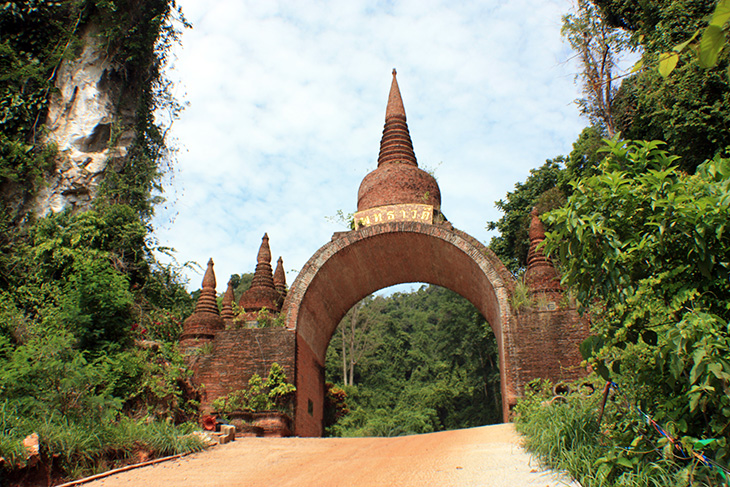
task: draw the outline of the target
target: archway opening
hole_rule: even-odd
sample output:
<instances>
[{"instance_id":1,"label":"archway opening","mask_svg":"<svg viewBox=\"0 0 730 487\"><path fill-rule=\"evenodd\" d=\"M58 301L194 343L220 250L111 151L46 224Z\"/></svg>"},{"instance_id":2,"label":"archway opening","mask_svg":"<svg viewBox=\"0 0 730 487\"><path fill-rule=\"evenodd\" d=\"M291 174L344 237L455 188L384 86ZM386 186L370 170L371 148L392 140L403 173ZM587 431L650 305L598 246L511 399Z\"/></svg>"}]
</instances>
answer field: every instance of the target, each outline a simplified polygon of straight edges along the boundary
<instances>
[{"instance_id":1,"label":"archway opening","mask_svg":"<svg viewBox=\"0 0 730 487\"><path fill-rule=\"evenodd\" d=\"M452 228L413 222L395 222L371 226L339 236L319 250L304 267L290 289L285 306L288 327L295 330L297 343L295 433L301 436L321 436L323 432L325 381L325 360L327 348L338 325L349 309L368 295L385 287L408 282L424 282L447 288L469 300L490 325L496 338L499 353L502 418L508 419L510 405L516 396L514 389L515 380L509 370L509 360L504 351L510 348L510 329L513 319L508 300L513 288L512 277L493 253L471 237Z\"/></svg>"},{"instance_id":2,"label":"archway opening","mask_svg":"<svg viewBox=\"0 0 730 487\"><path fill-rule=\"evenodd\" d=\"M352 307L340 323L329 344L325 366L325 375L328 391L324 414L326 436L396 436L479 426L502 422L497 342L491 327L472 304L456 293L436 285L414 284L385 290L365 298Z\"/></svg>"}]
</instances>

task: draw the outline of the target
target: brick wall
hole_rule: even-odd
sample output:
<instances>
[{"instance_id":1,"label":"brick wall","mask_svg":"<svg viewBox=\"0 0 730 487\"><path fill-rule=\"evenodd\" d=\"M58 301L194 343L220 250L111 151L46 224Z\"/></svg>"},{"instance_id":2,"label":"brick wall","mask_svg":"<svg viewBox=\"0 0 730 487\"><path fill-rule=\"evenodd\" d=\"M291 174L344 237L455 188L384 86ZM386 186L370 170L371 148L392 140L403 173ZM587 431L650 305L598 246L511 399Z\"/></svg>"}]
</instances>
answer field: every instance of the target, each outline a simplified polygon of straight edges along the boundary
<instances>
[{"instance_id":1,"label":"brick wall","mask_svg":"<svg viewBox=\"0 0 730 487\"><path fill-rule=\"evenodd\" d=\"M384 287L405 282L427 282L451 289L471 301L485 317L492 327L500 345L500 360L507 364L510 358L503 356L505 340L503 330L513 328L513 314L507 301L514 285L510 274L492 252L472 238L448 225L434 225L415 222L391 222L338 234L308 261L290 288L283 310L287 315L287 327L297 332L297 383L298 391L295 433L301 436L318 436L322 434L321 413L323 406L323 375L321 371L329 341L341 319L352 306L367 295ZM505 398L514 397L513 376L507 366L502 374L502 391ZM509 408L505 399L504 414L508 418Z\"/></svg>"},{"instance_id":2,"label":"brick wall","mask_svg":"<svg viewBox=\"0 0 730 487\"><path fill-rule=\"evenodd\" d=\"M338 233L308 261L291 287L283 307L288 328L247 329L219 331L210 345L202 348L210 352L190 357L196 383L205 386L201 405L206 412L215 398L245 387L253 372L265 377L272 362L278 362L297 387L295 402L294 433L300 436L319 436L323 433L324 361L329 342L343 316L358 301L378 289L403 282L427 282L445 287L460 294L474 304L494 330L498 343L504 420L509 419L511 409L529 381L539 377L558 381L583 376L578 345L587 336L588 326L573 309L531 309L515 312L508 302L514 288L513 278L493 253L475 239L447 225L433 225L414 222L397 222L371 226L355 231Z\"/></svg>"},{"instance_id":3,"label":"brick wall","mask_svg":"<svg viewBox=\"0 0 730 487\"><path fill-rule=\"evenodd\" d=\"M589 331L587 320L581 318L574 308L562 309L552 310L529 309L521 311L517 314L515 335L518 339L513 346L515 348L509 353L515 359L511 365L515 372L518 396L523 394L525 384L537 378L549 379L555 382L574 379L584 376L587 372L579 366L582 360L579 349L579 344L587 338Z\"/></svg>"},{"instance_id":4,"label":"brick wall","mask_svg":"<svg viewBox=\"0 0 730 487\"><path fill-rule=\"evenodd\" d=\"M198 349L208 353L194 353L187 358L193 371L193 379L196 385L202 386L201 409L204 413L210 412L211 401L232 391L247 387L250 377L255 373L264 378L268 376L271 364L276 362L283 367L290 382L295 381L295 332L284 328L252 328L250 329L224 330L217 332L211 343Z\"/></svg>"}]
</instances>

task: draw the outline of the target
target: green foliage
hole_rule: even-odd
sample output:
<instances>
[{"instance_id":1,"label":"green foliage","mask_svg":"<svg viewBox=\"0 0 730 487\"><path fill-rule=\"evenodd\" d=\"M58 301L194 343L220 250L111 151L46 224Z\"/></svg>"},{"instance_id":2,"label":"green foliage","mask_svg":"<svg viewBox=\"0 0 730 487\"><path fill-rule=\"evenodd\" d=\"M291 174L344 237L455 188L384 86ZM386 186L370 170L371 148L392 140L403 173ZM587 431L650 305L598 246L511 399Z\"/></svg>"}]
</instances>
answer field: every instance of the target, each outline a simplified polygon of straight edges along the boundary
<instances>
[{"instance_id":1,"label":"green foliage","mask_svg":"<svg viewBox=\"0 0 730 487\"><path fill-rule=\"evenodd\" d=\"M265 328L279 327L280 328L286 326L285 321L286 316L283 314L279 314L273 315L268 309L264 308L257 313L257 323L258 327Z\"/></svg>"},{"instance_id":2,"label":"green foliage","mask_svg":"<svg viewBox=\"0 0 730 487\"><path fill-rule=\"evenodd\" d=\"M152 115L155 110L168 110L173 118L180 109L160 71L178 34L173 23L175 15L186 25L173 0L119 0L19 1L5 2L0 8L0 185L3 206L0 217L0 453L8 462L3 467L9 470L25 463L20 440L34 431L40 434L44 465L72 476L110 466L107 462L128 461L134 449L144 449L155 455L200 448L200 441L185 435L190 428L173 426L197 415L197 398L182 357L172 342L179 335L181 319L193 309L178 268L158 264L153 257L148 222L156 199L152 195L170 155L162 130ZM53 165L57 149L43 143L47 108L61 62L79 55L82 35L91 25L101 29L109 60L122 68L127 99L115 100L121 108L136 110L135 140L120 171L110 175L93 210L78 214L64 213L35 220L29 214L20 226L23 209Z\"/></svg>"},{"instance_id":3,"label":"green foliage","mask_svg":"<svg viewBox=\"0 0 730 487\"><path fill-rule=\"evenodd\" d=\"M672 165L676 158L665 152L657 142L608 141L607 158L600 166L601 173L572 182L574 190L566 206L549 214L547 219L551 226L545 248L562 260L564 272L563 280L576 291L579 301L592 309L594 336L582 346L582 351L602 376L617 381L630 397L658 420L672 425L673 433L690 447L696 438L719 438L706 446L719 461L727 463L730 455L725 439L730 418L729 388L730 366L726 359L730 337L728 322L730 316L730 241L726 229L730 205L730 161L718 158L701 165L695 175L688 175Z\"/></svg>"},{"instance_id":4,"label":"green foliage","mask_svg":"<svg viewBox=\"0 0 730 487\"><path fill-rule=\"evenodd\" d=\"M232 274L231 278L234 290L234 303L237 303L240 299L241 295L250 288L253 279L254 273L245 273L240 275L236 274Z\"/></svg>"},{"instance_id":5,"label":"green foliage","mask_svg":"<svg viewBox=\"0 0 730 487\"><path fill-rule=\"evenodd\" d=\"M389 436L428 432L494 423L502 419L496 344L492 331L475 308L456 294L443 288L422 286L418 292L366 299L360 309L358 326L369 323L356 338L364 343L365 353L358 359L353 378L356 386L342 386L342 338L339 332L335 333L329 346L326 364L326 377L346 392L349 412L328 429L328 434L336 436ZM347 317L340 326L351 326Z\"/></svg>"},{"instance_id":6,"label":"green foliage","mask_svg":"<svg viewBox=\"0 0 730 487\"><path fill-rule=\"evenodd\" d=\"M24 465L25 458L18 455L18 445L22 438L34 432L39 434L43 458L58 458L60 468L69 475L80 474L94 470L108 459L131 457L134 449L147 449L154 454L166 454L173 450L188 451L201 448L200 442L192 438L177 439L189 430L189 426L175 427L167 420L186 421L195 413L197 404L182 384L187 381L187 373L182 364L182 357L172 346L157 350L134 349L95 356L75 347L73 338L69 333L59 332L45 336L32 338L29 342L3 354L0 358L0 395L3 399L0 408L0 455L10 461L6 466Z\"/></svg>"},{"instance_id":7,"label":"green foliage","mask_svg":"<svg viewBox=\"0 0 730 487\"><path fill-rule=\"evenodd\" d=\"M213 401L212 406L218 413L225 415L235 411L261 411L276 410L287 413L291 412L291 401L296 388L293 384L289 383L283 369L278 363L274 362L265 381L257 374L253 374L249 380L247 389L235 390L225 396L217 398Z\"/></svg>"},{"instance_id":8,"label":"green foliage","mask_svg":"<svg viewBox=\"0 0 730 487\"><path fill-rule=\"evenodd\" d=\"M730 87L727 77L722 68L727 66L726 56L719 67L711 70L703 69L697 62L692 60L678 65L672 76L665 78L653 69L624 80L617 105L621 105L618 127L625 137L633 139L662 140L667 142L669 151L681 157L678 165L687 172L694 172L699 164L718 155L723 155L730 144L730 119L728 115L730 111Z\"/></svg>"},{"instance_id":9,"label":"green foliage","mask_svg":"<svg viewBox=\"0 0 730 487\"><path fill-rule=\"evenodd\" d=\"M672 165L676 158L663 151L659 142L628 141L607 141L609 158L600 166L603 173L572 182L574 190L565 207L553 211L547 219L552 228L545 247L564 263L564 280L576 288L578 300L585 304L600 299L619 320L642 325L663 323L667 316L651 317L639 314L630 306L658 298L675 313L691 302L723 315L727 313L726 304L716 297L728 295L730 260L728 253L727 215L730 208L730 161L719 159L705 163L694 176L685 174Z\"/></svg>"},{"instance_id":10,"label":"green foliage","mask_svg":"<svg viewBox=\"0 0 730 487\"><path fill-rule=\"evenodd\" d=\"M632 0L592 0L602 11L610 25L627 30L633 34L637 42L641 42L647 51L656 53L665 51L688 38L703 24L704 20L712 11L717 0L646 0L639 2Z\"/></svg>"},{"instance_id":11,"label":"green foliage","mask_svg":"<svg viewBox=\"0 0 730 487\"><path fill-rule=\"evenodd\" d=\"M72 476L113 466L107 462L129 461L135 448L158 452L200 447L195 438L177 439L190 429L172 426L193 419L197 413L197 397L181 355L171 341L179 335L180 318L192 308L176 269L157 265L151 258L144 227L135 211L125 205L112 205L79 214L64 213L37 220L11 239L3 240L0 255L0 396L4 401L5 421L0 441L0 456L16 459L18 442L33 432L40 433L43 459L57 458L51 467ZM4 468L11 469L25 461L8 462Z\"/></svg>"},{"instance_id":12,"label":"green foliage","mask_svg":"<svg viewBox=\"0 0 730 487\"><path fill-rule=\"evenodd\" d=\"M488 222L487 229L499 231L499 235L492 238L489 246L497 255L511 272L517 273L526 267L527 254L530 244L528 235L529 221L529 215L534 206L538 206L541 213L559 206L562 202L560 196L550 198L546 201L541 201L540 197L550 191L560 187L564 176L561 164L565 161L561 156L552 160L548 160L539 168L530 170L530 175L523 184L519 182L515 184L515 190L507 194L505 199L495 202L496 207L505 214L501 219L495 222Z\"/></svg>"},{"instance_id":13,"label":"green foliage","mask_svg":"<svg viewBox=\"0 0 730 487\"><path fill-rule=\"evenodd\" d=\"M551 383L534 383L528 386L528 392L515 408L517 429L524 435L526 448L551 467L566 471L584 487L614 486L641 487L649 485L656 486L677 487L693 485L721 485L719 471L703 466L695 457L683 458L641 415L620 393L612 392L606 405L600 431L597 421L597 413L603 396L597 392L587 396L583 394L571 394L561 400L551 400Z\"/></svg>"},{"instance_id":14,"label":"green foliage","mask_svg":"<svg viewBox=\"0 0 730 487\"><path fill-rule=\"evenodd\" d=\"M640 70L624 80L614 103L616 127L627 139L666 140L670 152L681 157L680 168L693 173L699 164L718 155L724 155L730 143L730 79L726 72L728 65L728 53L714 50L720 37L716 35L713 44L705 40L706 49L701 47L702 41L695 40L699 53L712 52L712 70L702 66L709 61L705 55L691 56L693 33L706 26L708 21L715 22L711 15L717 0L684 0L635 2L626 0L592 0L601 8L609 22L633 32L635 41L644 49L640 65L652 68Z\"/></svg>"}]
</instances>

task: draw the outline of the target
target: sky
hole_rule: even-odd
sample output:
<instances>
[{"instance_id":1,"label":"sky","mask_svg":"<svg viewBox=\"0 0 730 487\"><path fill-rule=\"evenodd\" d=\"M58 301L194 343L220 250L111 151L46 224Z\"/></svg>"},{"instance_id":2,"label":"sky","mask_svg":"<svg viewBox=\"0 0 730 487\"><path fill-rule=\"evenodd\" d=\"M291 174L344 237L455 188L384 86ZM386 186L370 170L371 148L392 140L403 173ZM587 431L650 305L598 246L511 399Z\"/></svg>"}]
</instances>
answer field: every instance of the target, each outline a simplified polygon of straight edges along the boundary
<instances>
[{"instance_id":1,"label":"sky","mask_svg":"<svg viewBox=\"0 0 730 487\"><path fill-rule=\"evenodd\" d=\"M230 274L253 272L263 233L268 232L274 263L282 255L289 286L309 258L337 232L348 228L335 217L339 209L345 214L356 211L358 186L365 175L376 167L392 71L395 67L419 167L434 172L442 194L442 210L453 225L487 244L493 235L485 225L502 217L495 204L547 159L568 153L586 123L574 102L581 94L575 79L578 67L567 43L560 37L561 17L571 10L571 0L463 0L345 1L177 0L192 28L185 30L167 71L178 100L188 105L169 131L178 151L174 168L165 181L166 202L157 208L154 224L158 245L174 247L177 263L196 262L201 266L186 269L190 291L199 288L207 258L214 259L218 292L223 292ZM158 116L166 124L166 113Z\"/></svg>"}]
</instances>

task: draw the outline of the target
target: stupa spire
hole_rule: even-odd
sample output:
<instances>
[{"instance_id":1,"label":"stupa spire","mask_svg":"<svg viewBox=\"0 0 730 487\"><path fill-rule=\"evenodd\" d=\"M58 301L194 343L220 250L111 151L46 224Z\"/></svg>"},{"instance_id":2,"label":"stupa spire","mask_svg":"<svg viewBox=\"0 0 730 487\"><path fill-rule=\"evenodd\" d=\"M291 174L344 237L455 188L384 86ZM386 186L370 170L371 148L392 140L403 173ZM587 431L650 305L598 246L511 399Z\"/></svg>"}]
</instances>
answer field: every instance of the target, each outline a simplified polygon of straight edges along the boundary
<instances>
[{"instance_id":1,"label":"stupa spire","mask_svg":"<svg viewBox=\"0 0 730 487\"><path fill-rule=\"evenodd\" d=\"M364 177L358 191L357 212L355 216L356 226L365 226L394 219L399 214L404 220L415 219L420 222L433 223L433 217L437 215L443 217L440 211L441 205L441 193L435 178L418 167L406 120L406 116L394 69L386 110L385 124L381 141L377 168ZM384 208L393 205L420 205L416 207Z\"/></svg>"},{"instance_id":2,"label":"stupa spire","mask_svg":"<svg viewBox=\"0 0 730 487\"><path fill-rule=\"evenodd\" d=\"M386 109L385 124L381 141L378 162L378 166L389 163L403 163L417 166L417 163L411 139L406 121L406 115L396 76L396 70L393 68L393 77Z\"/></svg>"},{"instance_id":3,"label":"stupa spire","mask_svg":"<svg viewBox=\"0 0 730 487\"><path fill-rule=\"evenodd\" d=\"M545 230L542 222L539 218L539 213L537 208L533 208L531 212L531 220L529 228L530 247L528 252L527 261L527 269L525 273L525 281L531 294L562 293L563 289L560 283L559 275L553 264L548 257L546 257L540 245L545 239Z\"/></svg>"},{"instance_id":4,"label":"stupa spire","mask_svg":"<svg viewBox=\"0 0 730 487\"><path fill-rule=\"evenodd\" d=\"M212 259L209 259L202 283L202 289L193 314L184 321L180 342L183 348L198 346L202 340L212 340L216 332L224 328L224 324L219 313L216 298L216 281L213 268L214 264Z\"/></svg>"},{"instance_id":5,"label":"stupa spire","mask_svg":"<svg viewBox=\"0 0 730 487\"><path fill-rule=\"evenodd\" d=\"M239 307L246 313L258 311L264 308L275 312L279 311L280 301L279 294L275 288L272 268L270 263L271 259L271 253L269 245L269 238L266 233L262 238L262 242L257 257L257 263L252 281L251 286L241 297L239 301Z\"/></svg>"},{"instance_id":6,"label":"stupa spire","mask_svg":"<svg viewBox=\"0 0 730 487\"><path fill-rule=\"evenodd\" d=\"M195 309L195 313L203 312L212 313L218 315L218 308L216 300L216 294L215 290L216 286L216 280L213 268L214 264L212 258L210 258L207 264L207 268L202 281L202 290Z\"/></svg>"},{"instance_id":7,"label":"stupa spire","mask_svg":"<svg viewBox=\"0 0 730 487\"><path fill-rule=\"evenodd\" d=\"M276 268L274 274L274 284L277 291L281 296L282 303L287 294L286 287L286 279L284 270L283 265L283 260L281 256L278 259Z\"/></svg>"},{"instance_id":8,"label":"stupa spire","mask_svg":"<svg viewBox=\"0 0 730 487\"><path fill-rule=\"evenodd\" d=\"M225 293L222 300L221 317L224 322L232 322L234 318L234 314L232 306L234 299L234 294L233 283L232 279L229 279L226 292Z\"/></svg>"}]
</instances>

